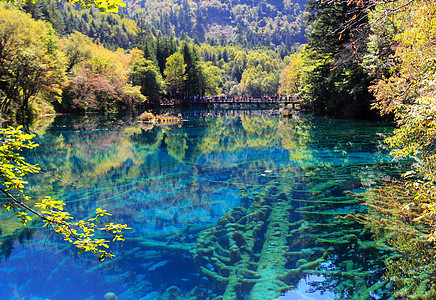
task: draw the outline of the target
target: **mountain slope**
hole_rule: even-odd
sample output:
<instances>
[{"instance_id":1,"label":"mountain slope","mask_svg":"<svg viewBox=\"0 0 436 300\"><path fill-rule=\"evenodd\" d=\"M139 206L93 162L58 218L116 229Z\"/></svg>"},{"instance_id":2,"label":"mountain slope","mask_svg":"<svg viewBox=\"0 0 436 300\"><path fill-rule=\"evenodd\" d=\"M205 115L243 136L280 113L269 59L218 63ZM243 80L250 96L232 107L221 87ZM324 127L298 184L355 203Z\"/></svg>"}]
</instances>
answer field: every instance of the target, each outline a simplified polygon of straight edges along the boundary
<instances>
[{"instance_id":1,"label":"mountain slope","mask_svg":"<svg viewBox=\"0 0 436 300\"><path fill-rule=\"evenodd\" d=\"M265 46L273 48L281 46L289 50L296 44L304 43L306 30L303 16L306 0L201 0L125 0L127 7L123 10L128 14L149 28L153 28L165 36L173 35L182 38L189 37L200 42L215 40L220 43L227 42L235 42L244 46L253 47Z\"/></svg>"}]
</instances>

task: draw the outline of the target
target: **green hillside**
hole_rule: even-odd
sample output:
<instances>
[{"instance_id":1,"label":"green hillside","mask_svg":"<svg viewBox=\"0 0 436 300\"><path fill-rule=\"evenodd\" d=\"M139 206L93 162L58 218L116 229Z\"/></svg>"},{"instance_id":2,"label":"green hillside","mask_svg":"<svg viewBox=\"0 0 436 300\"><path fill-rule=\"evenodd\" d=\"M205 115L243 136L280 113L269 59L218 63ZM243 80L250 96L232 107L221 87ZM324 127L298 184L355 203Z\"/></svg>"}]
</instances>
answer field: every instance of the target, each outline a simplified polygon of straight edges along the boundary
<instances>
[{"instance_id":1,"label":"green hillside","mask_svg":"<svg viewBox=\"0 0 436 300\"><path fill-rule=\"evenodd\" d=\"M243 0L196 0L192 1L184 0L145 0L141 1L135 0L127 0L126 12L137 20L141 20L146 26L156 29L166 36L172 35L182 38L189 37L200 42L215 40L219 43L232 41L241 45L250 47L267 46L273 48L281 45L287 49L292 49L295 44L300 44L305 42L306 27L303 15L307 0L263 0L259 1Z\"/></svg>"},{"instance_id":2,"label":"green hillside","mask_svg":"<svg viewBox=\"0 0 436 300\"><path fill-rule=\"evenodd\" d=\"M120 13L100 13L97 9L83 10L63 2L59 3L54 0L41 0L34 4L29 2L24 5L24 10L31 14L33 18L45 20L52 23L57 33L63 35L78 31L90 37L110 49L122 48L129 49L138 45L146 38L160 36L173 36L182 40L191 39L198 43L207 42L212 45L232 43L249 48L265 46L271 49L280 49L288 53L306 42L307 28L305 24L304 11L307 0L264 0L260 1L238 0L197 0L193 1L181 0L125 0L126 6L120 9Z\"/></svg>"}]
</instances>

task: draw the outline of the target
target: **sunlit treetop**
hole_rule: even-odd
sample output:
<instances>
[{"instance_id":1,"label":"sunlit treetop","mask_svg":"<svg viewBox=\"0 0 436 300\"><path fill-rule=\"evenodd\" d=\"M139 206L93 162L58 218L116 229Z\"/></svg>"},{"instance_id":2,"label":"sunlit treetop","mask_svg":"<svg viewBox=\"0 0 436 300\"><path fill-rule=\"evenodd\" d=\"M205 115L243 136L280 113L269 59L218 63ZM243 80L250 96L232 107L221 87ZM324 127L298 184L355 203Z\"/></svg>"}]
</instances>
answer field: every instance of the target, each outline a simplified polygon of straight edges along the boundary
<instances>
[{"instance_id":1,"label":"sunlit treetop","mask_svg":"<svg viewBox=\"0 0 436 300\"><path fill-rule=\"evenodd\" d=\"M119 7L123 7L126 5L120 0L66 0L64 1L68 2L73 5L75 4L79 4L81 8L85 8L87 9L94 5L102 12L118 12ZM38 2L38 0L24 0L26 1L34 3ZM14 2L17 0L6 0L9 2ZM56 0L59 2L62 0Z\"/></svg>"}]
</instances>

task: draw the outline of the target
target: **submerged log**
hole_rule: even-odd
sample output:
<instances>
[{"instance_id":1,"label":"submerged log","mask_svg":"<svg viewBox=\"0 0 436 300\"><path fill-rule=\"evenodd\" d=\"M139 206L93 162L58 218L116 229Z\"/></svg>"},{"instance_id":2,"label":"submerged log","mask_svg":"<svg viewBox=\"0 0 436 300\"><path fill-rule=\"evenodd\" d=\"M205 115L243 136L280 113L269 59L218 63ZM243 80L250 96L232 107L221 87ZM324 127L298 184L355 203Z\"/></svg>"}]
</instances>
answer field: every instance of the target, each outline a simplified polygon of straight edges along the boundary
<instances>
[{"instance_id":1,"label":"submerged log","mask_svg":"<svg viewBox=\"0 0 436 300\"><path fill-rule=\"evenodd\" d=\"M223 299L275 300L284 292L292 289L308 274L321 274L327 278L326 285L332 280L345 290L354 284L361 286L362 291L372 290L376 287L385 285L371 279L372 275L386 257L384 252L388 250L367 239L360 225L342 217L349 208L356 211L359 202L345 194L344 187L355 187L355 178L329 177L323 176L324 169L308 171L305 178L310 178L303 193L295 192L298 198L294 200L292 187L301 184L291 172L273 178L253 195L251 205L245 209L240 207L232 209L218 221L216 225L199 233L195 247L192 251L194 261L201 273L210 279L214 300ZM354 261L353 257L357 260L361 259L363 252L370 254L371 259L365 262L365 268ZM324 261L330 265L328 271L318 268ZM347 277L347 282L342 281Z\"/></svg>"}]
</instances>

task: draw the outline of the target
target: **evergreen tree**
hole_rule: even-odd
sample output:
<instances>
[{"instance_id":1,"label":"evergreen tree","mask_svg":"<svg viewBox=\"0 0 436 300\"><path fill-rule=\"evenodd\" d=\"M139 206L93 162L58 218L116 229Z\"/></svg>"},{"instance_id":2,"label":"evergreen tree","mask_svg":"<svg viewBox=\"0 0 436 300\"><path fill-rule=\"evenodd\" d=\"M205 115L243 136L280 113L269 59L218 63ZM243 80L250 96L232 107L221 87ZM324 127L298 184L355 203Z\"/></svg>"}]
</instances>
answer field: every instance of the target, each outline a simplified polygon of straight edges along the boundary
<instances>
[{"instance_id":1,"label":"evergreen tree","mask_svg":"<svg viewBox=\"0 0 436 300\"><path fill-rule=\"evenodd\" d=\"M155 45L152 39L146 39L144 42L143 46L140 48L143 50L145 59L153 61L157 66L158 64L158 62L156 56Z\"/></svg>"},{"instance_id":2,"label":"evergreen tree","mask_svg":"<svg viewBox=\"0 0 436 300\"><path fill-rule=\"evenodd\" d=\"M156 39L156 57L161 74L164 74L165 66L166 62L168 58L169 57L177 51L177 47L173 36L166 38L161 36Z\"/></svg>"},{"instance_id":3,"label":"evergreen tree","mask_svg":"<svg viewBox=\"0 0 436 300\"><path fill-rule=\"evenodd\" d=\"M305 53L305 72L303 76L305 82L303 92L305 99L314 111L319 114L350 118L370 118L376 115L370 108L371 96L368 90L370 79L364 70L355 54L359 53L356 48L356 35L343 26L350 20L352 14L356 13L360 7L344 1L337 1L333 3L327 3L320 0L309 0L308 8L311 13L308 21L314 26L308 39L308 43ZM365 23L367 18L362 18L360 22ZM360 40L365 40L366 36L360 36Z\"/></svg>"},{"instance_id":4,"label":"evergreen tree","mask_svg":"<svg viewBox=\"0 0 436 300\"><path fill-rule=\"evenodd\" d=\"M50 22L57 33L61 35L65 33L66 28L64 18L57 6L55 1L51 0L42 0L35 3L30 2L26 2L23 7L24 10L32 15L33 18L37 20L44 20Z\"/></svg>"},{"instance_id":5,"label":"evergreen tree","mask_svg":"<svg viewBox=\"0 0 436 300\"><path fill-rule=\"evenodd\" d=\"M184 94L187 96L202 95L202 74L200 65L201 59L200 61L200 56L194 45L190 46L186 43L184 43L181 51L183 55L184 61L186 65L185 73L186 77L184 88Z\"/></svg>"}]
</instances>

